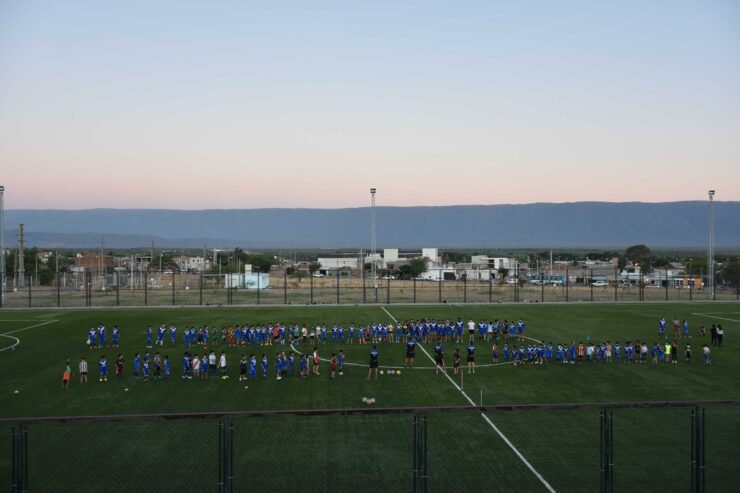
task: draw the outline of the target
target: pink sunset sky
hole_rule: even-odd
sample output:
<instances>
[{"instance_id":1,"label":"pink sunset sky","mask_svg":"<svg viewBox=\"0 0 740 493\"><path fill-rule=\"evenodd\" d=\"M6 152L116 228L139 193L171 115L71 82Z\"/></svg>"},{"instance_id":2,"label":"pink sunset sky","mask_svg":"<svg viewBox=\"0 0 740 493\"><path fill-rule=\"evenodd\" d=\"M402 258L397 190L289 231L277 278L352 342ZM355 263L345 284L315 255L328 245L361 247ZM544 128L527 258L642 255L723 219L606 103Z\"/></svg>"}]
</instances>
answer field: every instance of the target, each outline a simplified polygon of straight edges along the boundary
<instances>
[{"instance_id":1,"label":"pink sunset sky","mask_svg":"<svg viewBox=\"0 0 740 493\"><path fill-rule=\"evenodd\" d=\"M344 2L229 5L211 9L200 2L157 3L132 1L116 5L82 2L0 2L0 184L6 186L5 208L162 208L353 207L369 205L369 187L376 186L378 205L435 205L589 201L646 201L705 200L708 189L717 189L717 200L740 200L740 8L735 1L696 1L682 2L619 2L613 6L599 2L528 2L526 6L475 2L441 4L376 2L362 6Z\"/></svg>"}]
</instances>

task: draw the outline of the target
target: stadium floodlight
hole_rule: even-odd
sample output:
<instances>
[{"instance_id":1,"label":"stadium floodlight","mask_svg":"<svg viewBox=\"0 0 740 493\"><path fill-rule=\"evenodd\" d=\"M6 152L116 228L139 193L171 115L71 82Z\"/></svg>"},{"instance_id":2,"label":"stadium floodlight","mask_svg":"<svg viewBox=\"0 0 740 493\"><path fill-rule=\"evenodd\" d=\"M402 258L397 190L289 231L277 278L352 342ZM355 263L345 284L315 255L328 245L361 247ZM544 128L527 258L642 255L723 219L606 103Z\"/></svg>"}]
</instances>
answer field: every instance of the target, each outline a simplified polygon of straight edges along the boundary
<instances>
[{"instance_id":1,"label":"stadium floodlight","mask_svg":"<svg viewBox=\"0 0 740 493\"><path fill-rule=\"evenodd\" d=\"M4 306L5 296L5 274L6 270L5 261L4 238L4 195L5 187L0 184L0 307Z\"/></svg>"},{"instance_id":2,"label":"stadium floodlight","mask_svg":"<svg viewBox=\"0 0 740 493\"><path fill-rule=\"evenodd\" d=\"M714 261L715 247L715 215L714 200L715 190L709 190L708 194L709 200L709 225L708 258L707 262L709 291L708 295L710 299L715 299L715 265Z\"/></svg>"},{"instance_id":3,"label":"stadium floodlight","mask_svg":"<svg viewBox=\"0 0 740 493\"><path fill-rule=\"evenodd\" d=\"M376 256L376 244L375 201L376 187L370 188L371 200L371 276L374 294L374 299L377 304L378 298L377 273Z\"/></svg>"}]
</instances>

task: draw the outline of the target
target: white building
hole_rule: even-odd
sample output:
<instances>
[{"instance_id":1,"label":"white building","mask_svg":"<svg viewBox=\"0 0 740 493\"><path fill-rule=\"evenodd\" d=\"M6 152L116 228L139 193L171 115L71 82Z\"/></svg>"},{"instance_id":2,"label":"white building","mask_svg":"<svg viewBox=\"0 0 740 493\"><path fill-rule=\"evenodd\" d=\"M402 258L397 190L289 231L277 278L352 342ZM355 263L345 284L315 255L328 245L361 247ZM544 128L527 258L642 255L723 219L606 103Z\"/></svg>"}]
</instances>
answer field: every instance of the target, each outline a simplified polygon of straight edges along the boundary
<instances>
[{"instance_id":1,"label":"white building","mask_svg":"<svg viewBox=\"0 0 740 493\"><path fill-rule=\"evenodd\" d=\"M398 249L386 248L383 253L383 257L384 263L393 262L395 262L399 260L399 251Z\"/></svg>"},{"instance_id":2,"label":"white building","mask_svg":"<svg viewBox=\"0 0 740 493\"><path fill-rule=\"evenodd\" d=\"M475 265L486 266L490 268L498 270L501 269L508 269L510 270L516 268L516 258L500 257L493 257L485 255L476 255L471 257L471 263Z\"/></svg>"},{"instance_id":3,"label":"white building","mask_svg":"<svg viewBox=\"0 0 740 493\"><path fill-rule=\"evenodd\" d=\"M360 269L359 261L359 257L326 257L324 258L318 258L318 262L321 270L334 270L347 268L352 269Z\"/></svg>"},{"instance_id":4,"label":"white building","mask_svg":"<svg viewBox=\"0 0 740 493\"><path fill-rule=\"evenodd\" d=\"M441 259L439 255L439 251L438 248L422 248L422 252L421 256L429 259L432 264L437 265L441 263Z\"/></svg>"}]
</instances>

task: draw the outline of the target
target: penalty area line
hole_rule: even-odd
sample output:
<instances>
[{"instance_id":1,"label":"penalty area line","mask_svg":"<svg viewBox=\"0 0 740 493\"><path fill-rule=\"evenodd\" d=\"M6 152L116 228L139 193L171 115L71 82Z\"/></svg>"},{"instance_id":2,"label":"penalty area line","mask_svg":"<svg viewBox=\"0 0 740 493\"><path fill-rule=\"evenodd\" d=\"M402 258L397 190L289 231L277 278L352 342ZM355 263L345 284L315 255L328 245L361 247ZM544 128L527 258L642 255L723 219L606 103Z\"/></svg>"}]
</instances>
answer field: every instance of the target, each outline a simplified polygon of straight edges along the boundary
<instances>
[{"instance_id":1,"label":"penalty area line","mask_svg":"<svg viewBox=\"0 0 740 493\"><path fill-rule=\"evenodd\" d=\"M723 317L718 316L710 314L700 313L692 313L692 315L700 316L715 319L729 321L740 323L740 320Z\"/></svg>"},{"instance_id":2,"label":"penalty area line","mask_svg":"<svg viewBox=\"0 0 740 493\"><path fill-rule=\"evenodd\" d=\"M0 334L0 336L15 340L15 343L10 345L6 347L0 348L0 352L12 349L16 347L20 344L20 339L16 337L9 335L16 333L38 327L46 325L51 323L58 322L58 320L52 320L44 322L25 327Z\"/></svg>"},{"instance_id":3,"label":"penalty area line","mask_svg":"<svg viewBox=\"0 0 740 493\"><path fill-rule=\"evenodd\" d=\"M555 490L521 453L490 419L485 413L481 412L480 415L517 456L544 486L550 493L555 493ZM477 404L468 396L446 372L442 372L445 376L452 384L473 407ZM395 324L399 324L397 320L385 307L381 306L381 309L393 320ZM426 356L434 363L434 360L420 342L419 346Z\"/></svg>"}]
</instances>

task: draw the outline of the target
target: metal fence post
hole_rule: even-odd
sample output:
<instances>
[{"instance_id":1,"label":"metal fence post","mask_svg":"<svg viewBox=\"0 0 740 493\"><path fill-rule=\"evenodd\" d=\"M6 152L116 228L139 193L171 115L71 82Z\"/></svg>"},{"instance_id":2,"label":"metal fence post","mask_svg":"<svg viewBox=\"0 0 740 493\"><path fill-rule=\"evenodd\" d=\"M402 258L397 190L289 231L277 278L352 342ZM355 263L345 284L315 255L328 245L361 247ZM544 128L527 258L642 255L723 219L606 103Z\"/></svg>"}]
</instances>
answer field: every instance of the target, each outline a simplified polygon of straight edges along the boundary
<instances>
[{"instance_id":1,"label":"metal fence post","mask_svg":"<svg viewBox=\"0 0 740 493\"><path fill-rule=\"evenodd\" d=\"M466 303L467 303L467 273L464 273L463 276L463 289L464 293L463 302Z\"/></svg>"},{"instance_id":2,"label":"metal fence post","mask_svg":"<svg viewBox=\"0 0 740 493\"><path fill-rule=\"evenodd\" d=\"M569 270L567 266L566 268L566 273L565 286L566 302L570 301L569 300Z\"/></svg>"},{"instance_id":3,"label":"metal fence post","mask_svg":"<svg viewBox=\"0 0 740 493\"><path fill-rule=\"evenodd\" d=\"M545 283L544 278L544 277L541 273L540 277L541 285L541 302L545 303L544 302ZM550 279L547 280L551 281Z\"/></svg>"},{"instance_id":4,"label":"metal fence post","mask_svg":"<svg viewBox=\"0 0 740 493\"><path fill-rule=\"evenodd\" d=\"M492 294L493 282L493 278L491 269L489 269L489 286L488 299L489 303L492 303Z\"/></svg>"},{"instance_id":5,"label":"metal fence post","mask_svg":"<svg viewBox=\"0 0 740 493\"><path fill-rule=\"evenodd\" d=\"M200 273L199 292L199 305L203 305L203 284L204 276L202 270Z\"/></svg>"},{"instance_id":6,"label":"metal fence post","mask_svg":"<svg viewBox=\"0 0 740 493\"><path fill-rule=\"evenodd\" d=\"M12 468L11 491L15 493L24 493L29 491L28 484L28 439L27 426L22 424L12 430Z\"/></svg>"},{"instance_id":7,"label":"metal fence post","mask_svg":"<svg viewBox=\"0 0 740 493\"><path fill-rule=\"evenodd\" d=\"M61 276L60 278L58 271L57 274L57 307L61 307L61 295L60 290L61 292Z\"/></svg>"},{"instance_id":8,"label":"metal fence post","mask_svg":"<svg viewBox=\"0 0 740 493\"><path fill-rule=\"evenodd\" d=\"M283 295L284 301L283 299L285 305L287 305L287 267L284 272L283 292L284 296Z\"/></svg>"},{"instance_id":9,"label":"metal fence post","mask_svg":"<svg viewBox=\"0 0 740 493\"><path fill-rule=\"evenodd\" d=\"M416 297L416 277L414 277L413 280L413 303L416 303L417 298Z\"/></svg>"},{"instance_id":10,"label":"metal fence post","mask_svg":"<svg viewBox=\"0 0 740 493\"><path fill-rule=\"evenodd\" d=\"M590 301L592 302L594 301L593 292L593 269L589 269L589 275L590 295Z\"/></svg>"},{"instance_id":11,"label":"metal fence post","mask_svg":"<svg viewBox=\"0 0 740 493\"><path fill-rule=\"evenodd\" d=\"M616 266L614 269L614 301L618 303L618 288L617 284L618 284L617 280L618 272Z\"/></svg>"},{"instance_id":12,"label":"metal fence post","mask_svg":"<svg viewBox=\"0 0 740 493\"><path fill-rule=\"evenodd\" d=\"M600 462L601 490L602 493L611 493L613 490L613 425L612 412L607 409L602 409L600 419L600 444L601 458Z\"/></svg>"},{"instance_id":13,"label":"metal fence post","mask_svg":"<svg viewBox=\"0 0 740 493\"><path fill-rule=\"evenodd\" d=\"M336 301L337 305L340 304L340 280L339 271L337 268L336 283Z\"/></svg>"},{"instance_id":14,"label":"metal fence post","mask_svg":"<svg viewBox=\"0 0 740 493\"><path fill-rule=\"evenodd\" d=\"M32 276L30 275L29 274L27 283L28 285L28 308L32 307Z\"/></svg>"},{"instance_id":15,"label":"metal fence post","mask_svg":"<svg viewBox=\"0 0 740 493\"><path fill-rule=\"evenodd\" d=\"M120 289L119 276L119 271L115 271L116 283L116 306L120 306L120 292L119 294Z\"/></svg>"},{"instance_id":16,"label":"metal fence post","mask_svg":"<svg viewBox=\"0 0 740 493\"><path fill-rule=\"evenodd\" d=\"M438 301L441 305L442 301L442 293L443 273L441 268L440 271L438 282Z\"/></svg>"},{"instance_id":17,"label":"metal fence post","mask_svg":"<svg viewBox=\"0 0 740 493\"><path fill-rule=\"evenodd\" d=\"M146 307L148 304L148 271L147 271L143 274L145 275L144 284L144 303Z\"/></svg>"},{"instance_id":18,"label":"metal fence post","mask_svg":"<svg viewBox=\"0 0 740 493\"><path fill-rule=\"evenodd\" d=\"M310 276L310 304L312 304L314 303L313 284L313 274L311 271Z\"/></svg>"},{"instance_id":19,"label":"metal fence post","mask_svg":"<svg viewBox=\"0 0 740 493\"><path fill-rule=\"evenodd\" d=\"M388 274L386 281L386 304L390 304L390 277Z\"/></svg>"},{"instance_id":20,"label":"metal fence post","mask_svg":"<svg viewBox=\"0 0 740 493\"><path fill-rule=\"evenodd\" d=\"M691 431L692 453L691 457L692 477L692 493L703 493L705 489L705 410L697 405L691 412Z\"/></svg>"},{"instance_id":21,"label":"metal fence post","mask_svg":"<svg viewBox=\"0 0 740 493\"><path fill-rule=\"evenodd\" d=\"M176 272L173 268L172 277L172 304L174 307L175 303L175 294L176 276Z\"/></svg>"}]
</instances>

